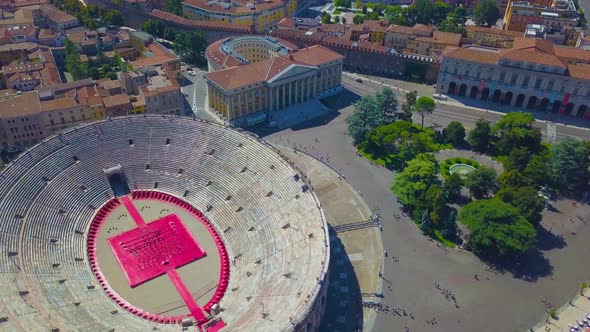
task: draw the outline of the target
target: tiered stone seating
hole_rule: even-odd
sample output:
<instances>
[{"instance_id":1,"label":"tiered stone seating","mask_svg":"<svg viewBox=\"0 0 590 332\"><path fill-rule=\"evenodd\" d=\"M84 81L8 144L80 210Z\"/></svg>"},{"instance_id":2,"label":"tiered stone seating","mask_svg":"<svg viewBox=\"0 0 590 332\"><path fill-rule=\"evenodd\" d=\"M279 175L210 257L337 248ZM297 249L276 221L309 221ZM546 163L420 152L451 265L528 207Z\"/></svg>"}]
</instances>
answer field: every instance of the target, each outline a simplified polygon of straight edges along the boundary
<instances>
[{"instance_id":1,"label":"tiered stone seating","mask_svg":"<svg viewBox=\"0 0 590 332\"><path fill-rule=\"evenodd\" d=\"M86 247L86 239L91 246L93 230L90 225L100 207L106 204L117 204L103 170L120 164L135 195L145 195L142 190L157 190L167 195L158 195L158 199L176 202L195 214L202 213L207 219L209 232L217 241L224 267L217 292L203 308L208 312L216 302L223 308L220 317L231 330L275 331L292 329L303 323L314 307L326 276L329 254L327 228L314 193L300 191L302 183L292 179L296 171L270 147L256 138L218 125L188 118L156 116L137 116L116 118L72 128L45 140L19 157L0 174L0 311L9 318L0 325L0 331L21 327L27 330L110 330L148 331L157 326L161 330L174 329L170 321L152 321L138 307L123 311L124 299L116 300L102 289L91 268L93 250ZM265 309L265 319L261 313L261 302Z\"/></svg>"}]
</instances>

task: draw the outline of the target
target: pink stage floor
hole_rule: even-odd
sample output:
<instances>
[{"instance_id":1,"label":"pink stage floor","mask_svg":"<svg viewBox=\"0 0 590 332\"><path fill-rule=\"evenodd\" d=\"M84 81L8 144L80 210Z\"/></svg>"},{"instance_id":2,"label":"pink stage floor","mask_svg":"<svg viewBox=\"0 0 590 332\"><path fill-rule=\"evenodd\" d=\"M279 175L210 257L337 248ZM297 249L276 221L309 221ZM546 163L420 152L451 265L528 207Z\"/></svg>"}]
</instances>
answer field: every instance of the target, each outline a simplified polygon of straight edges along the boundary
<instances>
[{"instance_id":1,"label":"pink stage floor","mask_svg":"<svg viewBox=\"0 0 590 332\"><path fill-rule=\"evenodd\" d=\"M195 239L182 222L174 213L147 224L142 224L137 228L128 231L106 239L113 252L131 287L133 287L164 274L169 270L177 268L206 256L205 252L199 245Z\"/></svg>"}]
</instances>

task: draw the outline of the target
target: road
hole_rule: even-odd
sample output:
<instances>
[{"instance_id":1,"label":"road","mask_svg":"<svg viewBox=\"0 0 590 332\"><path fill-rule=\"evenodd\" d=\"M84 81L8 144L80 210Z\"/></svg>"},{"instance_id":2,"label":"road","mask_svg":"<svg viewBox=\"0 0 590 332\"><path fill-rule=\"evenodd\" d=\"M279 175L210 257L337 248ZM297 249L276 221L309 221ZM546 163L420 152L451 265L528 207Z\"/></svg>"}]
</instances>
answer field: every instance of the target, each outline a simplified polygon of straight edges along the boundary
<instances>
[{"instance_id":1,"label":"road","mask_svg":"<svg viewBox=\"0 0 590 332\"><path fill-rule=\"evenodd\" d=\"M206 81L203 76L207 72L194 67L195 76L188 75L186 71L183 72L184 78L181 83L181 90L185 98L185 110L187 115L194 115L199 118L211 121L217 121L205 108L205 103L207 92L207 88Z\"/></svg>"},{"instance_id":2,"label":"road","mask_svg":"<svg viewBox=\"0 0 590 332\"><path fill-rule=\"evenodd\" d=\"M438 104L435 112L426 117L425 124L429 126L440 126L444 127L452 121L460 121L466 128L470 129L474 127L477 120L483 118L493 123L499 121L504 114L499 112L480 110L473 108L446 104L438 102ZM540 129L545 140L550 141L554 141L561 138L569 137L586 140L590 140L590 130L587 128L579 127L541 120L536 120L534 125ZM373 95L382 88L382 84L377 84L364 79L362 83L355 81L354 76L343 75L342 79L343 85L346 89L360 96ZM398 100L400 104L405 100L405 91L393 89L398 96ZM418 115L414 120L419 121ZM587 123L590 127L590 122Z\"/></svg>"}]
</instances>

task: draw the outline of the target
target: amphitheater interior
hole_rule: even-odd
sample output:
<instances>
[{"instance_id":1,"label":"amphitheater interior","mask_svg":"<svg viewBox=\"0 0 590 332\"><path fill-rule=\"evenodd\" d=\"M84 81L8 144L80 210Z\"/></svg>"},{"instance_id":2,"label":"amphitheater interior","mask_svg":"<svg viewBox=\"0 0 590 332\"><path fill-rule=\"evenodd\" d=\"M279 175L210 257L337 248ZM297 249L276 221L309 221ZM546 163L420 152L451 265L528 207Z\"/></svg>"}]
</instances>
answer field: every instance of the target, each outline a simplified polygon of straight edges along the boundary
<instances>
[{"instance_id":1,"label":"amphitheater interior","mask_svg":"<svg viewBox=\"0 0 590 332\"><path fill-rule=\"evenodd\" d=\"M207 331L316 331L319 326L325 303L329 253L327 226L316 195L304 184L305 176L299 172L273 148L253 135L192 118L161 116L130 116L115 118L71 128L47 139L23 153L0 173L0 329L6 331L116 331L178 330L184 328ZM116 290L110 270L120 273L121 266L102 260L110 266L92 266L93 246L105 246L104 238L111 235L112 228L99 230L92 224L103 216L100 211L122 209L121 200L138 199L145 195L177 203L181 208L204 216L213 239L207 243L209 234L193 234L210 254L209 266L199 265L201 260L191 261L185 268L192 268L195 274L182 276L186 280L213 269L218 290L197 301L207 319L198 323L182 305L179 316L171 317L142 308L141 300L125 298L127 284ZM141 286L151 301L158 298L156 289L149 285L168 276L161 275ZM128 214L120 213L111 222L130 220ZM208 246L219 239L219 254ZM231 263L223 273L223 257Z\"/></svg>"}]
</instances>

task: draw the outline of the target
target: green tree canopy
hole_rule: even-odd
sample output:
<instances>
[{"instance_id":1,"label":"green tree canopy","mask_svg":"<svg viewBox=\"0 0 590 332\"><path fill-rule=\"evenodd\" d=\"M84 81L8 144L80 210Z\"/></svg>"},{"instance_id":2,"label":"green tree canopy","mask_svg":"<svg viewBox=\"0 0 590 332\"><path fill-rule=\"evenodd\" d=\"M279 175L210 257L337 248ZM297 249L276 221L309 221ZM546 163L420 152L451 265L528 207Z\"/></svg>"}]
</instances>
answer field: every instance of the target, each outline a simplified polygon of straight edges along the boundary
<instances>
[{"instance_id":1,"label":"green tree canopy","mask_svg":"<svg viewBox=\"0 0 590 332\"><path fill-rule=\"evenodd\" d=\"M182 7L182 1L180 0L166 0L165 3L165 10L179 16L183 16Z\"/></svg>"},{"instance_id":2,"label":"green tree canopy","mask_svg":"<svg viewBox=\"0 0 590 332\"><path fill-rule=\"evenodd\" d=\"M463 181L460 175L456 173L453 173L445 180L444 185L444 189L446 197L449 202L453 202L457 200L461 195L461 189L463 185Z\"/></svg>"},{"instance_id":3,"label":"green tree canopy","mask_svg":"<svg viewBox=\"0 0 590 332\"><path fill-rule=\"evenodd\" d=\"M436 105L433 99L429 97L423 96L417 99L414 109L420 115L421 119L421 128L425 127L424 126L424 119L426 115L430 114L435 110L436 106Z\"/></svg>"},{"instance_id":4,"label":"green tree canopy","mask_svg":"<svg viewBox=\"0 0 590 332\"><path fill-rule=\"evenodd\" d=\"M589 186L590 173L589 169L590 165L590 143L586 141L581 141L570 138L566 138L551 146L551 156L548 161L547 166L547 173L554 187L561 190L571 191L580 190L587 190Z\"/></svg>"},{"instance_id":5,"label":"green tree canopy","mask_svg":"<svg viewBox=\"0 0 590 332\"><path fill-rule=\"evenodd\" d=\"M177 34L174 43L173 50L184 62L197 65L202 65L206 64L206 59L204 54L205 50L208 45L202 32L198 31L189 31L187 32L181 32Z\"/></svg>"},{"instance_id":6,"label":"green tree canopy","mask_svg":"<svg viewBox=\"0 0 590 332\"><path fill-rule=\"evenodd\" d=\"M410 91L405 94L406 100L404 104L402 104L402 114L398 115L400 119L405 121L412 122L412 114L414 111L417 98L417 91Z\"/></svg>"},{"instance_id":7,"label":"green tree canopy","mask_svg":"<svg viewBox=\"0 0 590 332\"><path fill-rule=\"evenodd\" d=\"M519 210L520 214L526 218L531 224L536 225L540 223L542 219L541 213L545 206L545 199L539 195L537 189L533 187L527 186L526 187L514 188L508 188L498 191L495 198L497 198L505 202L510 204Z\"/></svg>"},{"instance_id":8,"label":"green tree canopy","mask_svg":"<svg viewBox=\"0 0 590 332\"><path fill-rule=\"evenodd\" d=\"M348 133L353 139L355 143L359 143L363 141L369 131L376 128L384 123L385 121L381 114L377 110L375 97L371 96L364 96L353 105L355 110L346 120L348 127Z\"/></svg>"},{"instance_id":9,"label":"green tree canopy","mask_svg":"<svg viewBox=\"0 0 590 332\"><path fill-rule=\"evenodd\" d=\"M549 181L548 177L547 162L549 158L549 152L545 153L537 154L531 157L527 165L524 170L523 174L526 178L531 180L535 185L539 186L547 184Z\"/></svg>"},{"instance_id":10,"label":"green tree canopy","mask_svg":"<svg viewBox=\"0 0 590 332\"><path fill-rule=\"evenodd\" d=\"M392 89L388 87L384 87L377 93L375 98L377 110L383 115L385 123L391 123L397 119L397 111L398 103L397 98L394 93Z\"/></svg>"},{"instance_id":11,"label":"green tree canopy","mask_svg":"<svg viewBox=\"0 0 590 332\"><path fill-rule=\"evenodd\" d=\"M104 18L105 23L109 24L108 25L120 27L124 25L124 20L119 10L111 10Z\"/></svg>"},{"instance_id":12,"label":"green tree canopy","mask_svg":"<svg viewBox=\"0 0 590 332\"><path fill-rule=\"evenodd\" d=\"M523 175L520 171L514 170L506 170L499 176L498 181L501 189L505 189L512 190L515 188L526 186L531 186L535 183L529 178Z\"/></svg>"},{"instance_id":13,"label":"green tree canopy","mask_svg":"<svg viewBox=\"0 0 590 332\"><path fill-rule=\"evenodd\" d=\"M362 15L355 15L353 18L353 23L356 24L362 24L364 21L364 16Z\"/></svg>"},{"instance_id":14,"label":"green tree canopy","mask_svg":"<svg viewBox=\"0 0 590 332\"><path fill-rule=\"evenodd\" d=\"M515 147L509 154L504 166L508 169L513 170L523 171L527 166L529 162L531 155L529 151L526 147Z\"/></svg>"},{"instance_id":15,"label":"green tree canopy","mask_svg":"<svg viewBox=\"0 0 590 332\"><path fill-rule=\"evenodd\" d=\"M491 132L490 122L484 119L479 119L476 123L474 129L470 131L468 137L468 141L471 146L473 150L483 153L487 152L490 146L491 140L492 139Z\"/></svg>"},{"instance_id":16,"label":"green tree canopy","mask_svg":"<svg viewBox=\"0 0 590 332\"><path fill-rule=\"evenodd\" d=\"M445 140L446 142L451 144L456 147L463 145L465 138L466 132L464 126L460 122L456 121L452 121L444 130Z\"/></svg>"},{"instance_id":17,"label":"green tree canopy","mask_svg":"<svg viewBox=\"0 0 590 332\"><path fill-rule=\"evenodd\" d=\"M504 155L508 155L515 147L526 148L530 153L534 153L540 150L541 146L541 131L537 128L533 127L534 118L530 113L518 112L512 112L502 117L502 119L495 124L492 129L492 134L498 139L496 144L500 154Z\"/></svg>"},{"instance_id":18,"label":"green tree canopy","mask_svg":"<svg viewBox=\"0 0 590 332\"><path fill-rule=\"evenodd\" d=\"M409 161L406 168L395 176L392 185L392 191L399 199L402 204L414 207L420 205L424 201L427 190L433 185L440 183L437 177L438 171L438 165L433 155L427 153L418 155L417 157Z\"/></svg>"},{"instance_id":19,"label":"green tree canopy","mask_svg":"<svg viewBox=\"0 0 590 332\"><path fill-rule=\"evenodd\" d=\"M486 25L491 27L495 25L500 16L500 12L496 4L496 0L481 0L476 4L474 11L474 19L476 24L481 26Z\"/></svg>"},{"instance_id":20,"label":"green tree canopy","mask_svg":"<svg viewBox=\"0 0 590 332\"><path fill-rule=\"evenodd\" d=\"M462 208L459 214L459 220L466 225L470 232L469 237L469 243L475 253L487 256L507 256L525 253L535 245L536 237L536 232L533 226L521 215L517 209L509 204L496 199L489 200L480 200L472 202Z\"/></svg>"},{"instance_id":21,"label":"green tree canopy","mask_svg":"<svg viewBox=\"0 0 590 332\"><path fill-rule=\"evenodd\" d=\"M467 175L467 187L469 188L471 195L478 199L486 197L491 193L494 193L498 188L498 184L496 172L492 169L484 166L480 166L475 170Z\"/></svg>"}]
</instances>

